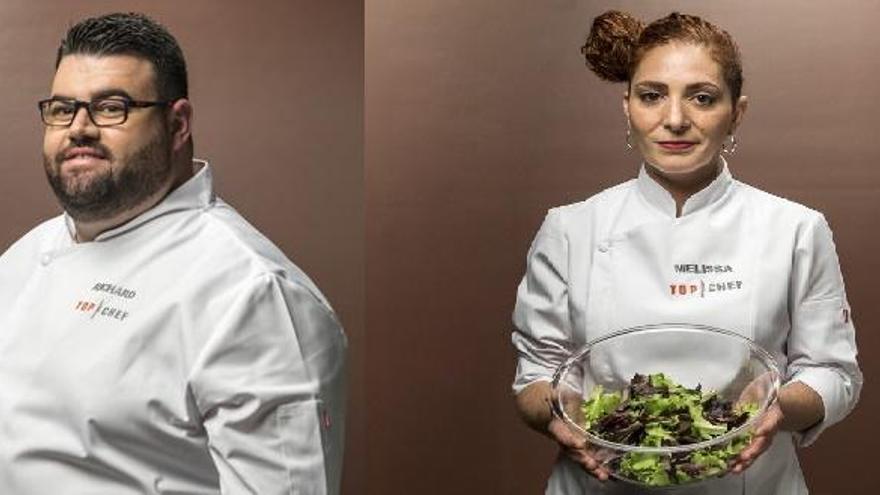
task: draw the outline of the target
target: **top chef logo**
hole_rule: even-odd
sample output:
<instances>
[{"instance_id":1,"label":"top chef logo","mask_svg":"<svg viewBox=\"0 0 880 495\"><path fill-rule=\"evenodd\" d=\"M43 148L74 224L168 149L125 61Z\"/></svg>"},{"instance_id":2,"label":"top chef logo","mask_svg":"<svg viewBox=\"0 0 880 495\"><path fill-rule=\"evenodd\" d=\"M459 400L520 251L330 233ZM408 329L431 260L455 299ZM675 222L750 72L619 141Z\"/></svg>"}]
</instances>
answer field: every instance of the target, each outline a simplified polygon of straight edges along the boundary
<instances>
[{"instance_id":1,"label":"top chef logo","mask_svg":"<svg viewBox=\"0 0 880 495\"><path fill-rule=\"evenodd\" d=\"M90 290L96 295L88 300L80 300L76 302L74 310L88 314L90 319L98 317L107 318L122 321L129 317L129 312L119 304L134 299L137 295L136 291L115 284L107 283L96 283Z\"/></svg>"},{"instance_id":2,"label":"top chef logo","mask_svg":"<svg viewBox=\"0 0 880 495\"><path fill-rule=\"evenodd\" d=\"M733 275L734 271L732 265L708 264L675 264L673 268L677 278L669 284L670 294L676 298L687 296L704 298L715 294L741 290L744 283ZM722 277L701 277L694 280L694 277L687 277L687 275L717 275Z\"/></svg>"}]
</instances>

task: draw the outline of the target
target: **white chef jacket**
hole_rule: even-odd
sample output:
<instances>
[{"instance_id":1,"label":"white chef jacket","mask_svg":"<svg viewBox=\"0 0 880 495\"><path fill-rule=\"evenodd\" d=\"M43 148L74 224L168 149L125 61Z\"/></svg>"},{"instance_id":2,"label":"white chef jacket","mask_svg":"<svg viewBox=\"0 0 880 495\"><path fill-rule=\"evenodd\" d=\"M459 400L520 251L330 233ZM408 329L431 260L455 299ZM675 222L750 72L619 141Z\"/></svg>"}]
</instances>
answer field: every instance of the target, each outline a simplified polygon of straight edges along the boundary
<instances>
[{"instance_id":1,"label":"white chef jacket","mask_svg":"<svg viewBox=\"0 0 880 495\"><path fill-rule=\"evenodd\" d=\"M72 241L72 224L66 216L55 217L29 232L0 257L0 493L17 495L76 494L299 494L318 495L338 493L343 449L345 336L329 305L313 283L270 242L213 193L210 166L201 162L197 174L149 211L85 244Z\"/></svg>"},{"instance_id":2,"label":"white chef jacket","mask_svg":"<svg viewBox=\"0 0 880 495\"><path fill-rule=\"evenodd\" d=\"M779 431L771 447L743 475L733 475L662 493L762 494L775 495L807 494L807 489L795 453L795 444L808 445L824 429L845 417L857 402L863 379L857 364L853 325L831 232L823 216L814 210L756 189L732 178L725 162L717 179L687 200L677 218L674 198L642 169L637 178L604 191L585 201L550 210L529 251L526 273L518 289L512 339L519 358L513 390L517 393L534 381L551 381L553 372L568 354L587 342L614 330L655 323L694 323L729 329L755 340L778 360L784 383L800 380L821 395L825 411L824 421L799 435ZM555 465L546 490L547 495L644 493L622 482L600 482L564 457ZM637 363L640 355L619 357Z\"/></svg>"}]
</instances>

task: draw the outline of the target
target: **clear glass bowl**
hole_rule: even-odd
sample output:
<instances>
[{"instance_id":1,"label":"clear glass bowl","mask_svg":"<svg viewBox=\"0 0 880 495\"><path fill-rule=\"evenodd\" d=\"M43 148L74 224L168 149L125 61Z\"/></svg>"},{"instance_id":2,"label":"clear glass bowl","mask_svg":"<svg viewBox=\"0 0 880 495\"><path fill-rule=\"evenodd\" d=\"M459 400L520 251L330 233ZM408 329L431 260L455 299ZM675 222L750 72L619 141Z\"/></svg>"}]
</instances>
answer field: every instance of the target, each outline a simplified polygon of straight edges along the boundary
<instances>
[{"instance_id":1,"label":"clear glass bowl","mask_svg":"<svg viewBox=\"0 0 880 495\"><path fill-rule=\"evenodd\" d=\"M735 441L743 442L776 399L780 383L778 367L773 357L750 339L731 331L705 326L682 324L659 324L621 330L591 341L573 354L557 369L553 381L554 411L571 429L585 438L591 454L608 468L614 478L641 485L646 483L625 475L620 468L621 461L657 456L669 463L672 458L681 459L703 449L722 448ZM758 409L744 424L715 438L697 443L658 447L636 446L607 441L586 430L581 406L596 386L602 386L605 392L618 391L626 395L630 381L636 373L643 375L662 373L675 382L688 388L700 387L703 392L716 391L722 399L738 404L748 402L757 405ZM672 487L702 481L696 479L683 482L673 481ZM725 468L711 477L725 475L729 468Z\"/></svg>"}]
</instances>

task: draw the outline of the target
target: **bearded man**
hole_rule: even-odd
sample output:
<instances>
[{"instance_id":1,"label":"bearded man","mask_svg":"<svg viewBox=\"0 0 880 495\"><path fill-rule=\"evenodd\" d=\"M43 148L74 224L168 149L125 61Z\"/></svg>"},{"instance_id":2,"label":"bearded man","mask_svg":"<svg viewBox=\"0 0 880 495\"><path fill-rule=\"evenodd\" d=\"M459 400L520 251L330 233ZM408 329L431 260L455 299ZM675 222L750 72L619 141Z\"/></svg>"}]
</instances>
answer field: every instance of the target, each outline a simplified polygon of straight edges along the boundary
<instances>
[{"instance_id":1,"label":"bearded man","mask_svg":"<svg viewBox=\"0 0 880 495\"><path fill-rule=\"evenodd\" d=\"M141 14L112 14L81 21L68 31L59 48L50 96L38 104L45 129L43 155L46 176L65 213L34 228L0 257L0 471L1 494L313 494L338 493L343 449L345 336L327 300L303 272L213 192L210 164L193 158L192 105L188 98L186 67L181 49L165 28Z\"/></svg>"}]
</instances>

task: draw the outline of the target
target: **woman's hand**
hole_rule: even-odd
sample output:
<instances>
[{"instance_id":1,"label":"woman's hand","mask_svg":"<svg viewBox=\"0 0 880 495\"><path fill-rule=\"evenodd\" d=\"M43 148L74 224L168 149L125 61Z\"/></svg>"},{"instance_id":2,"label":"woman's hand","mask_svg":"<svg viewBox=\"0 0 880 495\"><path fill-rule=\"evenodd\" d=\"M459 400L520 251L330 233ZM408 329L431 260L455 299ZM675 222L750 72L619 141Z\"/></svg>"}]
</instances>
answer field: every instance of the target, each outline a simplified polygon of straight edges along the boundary
<instances>
[{"instance_id":1,"label":"woman's hand","mask_svg":"<svg viewBox=\"0 0 880 495\"><path fill-rule=\"evenodd\" d=\"M777 431L781 430L790 431L803 431L811 427L824 419L824 407L821 397L811 388L803 383L794 381L780 388L778 399L769 409L755 429L752 441L738 456L731 471L738 473L749 467L753 462L769 448Z\"/></svg>"},{"instance_id":2,"label":"woman's hand","mask_svg":"<svg viewBox=\"0 0 880 495\"><path fill-rule=\"evenodd\" d=\"M524 389L516 397L516 405L521 417L530 427L554 440L560 447L562 453L580 465L589 473L601 480L608 480L609 472L594 456L590 447L584 439L573 431L560 419L552 413L552 388L548 382L535 382ZM573 393L571 403L572 411L577 410L581 396Z\"/></svg>"},{"instance_id":3,"label":"woman's hand","mask_svg":"<svg viewBox=\"0 0 880 495\"><path fill-rule=\"evenodd\" d=\"M609 476L609 472L590 452L589 446L585 440L570 429L561 419L554 417L547 426L547 434L558 443L563 454L581 466L590 474L603 481L607 480Z\"/></svg>"},{"instance_id":4,"label":"woman's hand","mask_svg":"<svg viewBox=\"0 0 880 495\"><path fill-rule=\"evenodd\" d=\"M769 448L782 423L784 416L778 402L775 402L767 411L755 429L750 444L744 449L740 453L734 462L732 469L732 473L739 473L746 469L761 455Z\"/></svg>"}]
</instances>

